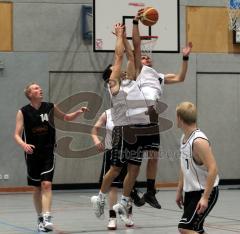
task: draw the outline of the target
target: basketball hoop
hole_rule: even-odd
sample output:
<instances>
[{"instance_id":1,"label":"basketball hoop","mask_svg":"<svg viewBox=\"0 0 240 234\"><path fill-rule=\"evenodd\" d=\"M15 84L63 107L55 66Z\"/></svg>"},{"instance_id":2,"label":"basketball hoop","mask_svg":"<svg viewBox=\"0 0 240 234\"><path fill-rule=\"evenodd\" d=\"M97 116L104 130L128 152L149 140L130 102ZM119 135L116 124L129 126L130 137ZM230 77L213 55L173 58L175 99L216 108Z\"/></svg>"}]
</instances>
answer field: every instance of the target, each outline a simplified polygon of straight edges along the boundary
<instances>
[{"instance_id":1,"label":"basketball hoop","mask_svg":"<svg viewBox=\"0 0 240 234\"><path fill-rule=\"evenodd\" d=\"M157 42L158 38L158 36L141 36L141 50L142 54L146 54L147 55L150 57L151 57L152 52Z\"/></svg>"},{"instance_id":2,"label":"basketball hoop","mask_svg":"<svg viewBox=\"0 0 240 234\"><path fill-rule=\"evenodd\" d=\"M240 0L226 0L227 2L227 6L229 18L229 30L235 31L239 31L240 29Z\"/></svg>"}]
</instances>

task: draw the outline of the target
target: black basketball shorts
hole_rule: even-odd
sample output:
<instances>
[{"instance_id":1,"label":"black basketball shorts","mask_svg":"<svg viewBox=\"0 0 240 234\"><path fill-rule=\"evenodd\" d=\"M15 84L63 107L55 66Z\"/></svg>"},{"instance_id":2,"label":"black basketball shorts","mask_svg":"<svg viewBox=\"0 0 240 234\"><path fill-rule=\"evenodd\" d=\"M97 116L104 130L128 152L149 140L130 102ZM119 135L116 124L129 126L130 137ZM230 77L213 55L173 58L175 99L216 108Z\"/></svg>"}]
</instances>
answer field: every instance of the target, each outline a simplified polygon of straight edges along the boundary
<instances>
[{"instance_id":1,"label":"black basketball shorts","mask_svg":"<svg viewBox=\"0 0 240 234\"><path fill-rule=\"evenodd\" d=\"M40 186L42 181L48 181L52 182L53 178L55 164L54 149L55 148L44 148L46 149L38 150L34 150L34 154L25 154L26 163L27 167L27 173L28 185L33 186Z\"/></svg>"},{"instance_id":2,"label":"black basketball shorts","mask_svg":"<svg viewBox=\"0 0 240 234\"><path fill-rule=\"evenodd\" d=\"M149 123L151 124L142 125L142 129L143 128L145 132L146 133L141 136L140 137L142 142L144 142L143 145L144 146L143 150L146 150L159 151L160 143L160 138L159 125L156 123Z\"/></svg>"},{"instance_id":3,"label":"black basketball shorts","mask_svg":"<svg viewBox=\"0 0 240 234\"><path fill-rule=\"evenodd\" d=\"M143 152L145 144L144 139L145 130L143 126L144 125L126 125L124 126L115 126L112 133L112 159L111 161L112 165L116 166L121 167L126 163L128 163L140 166L142 161L143 156Z\"/></svg>"},{"instance_id":4,"label":"black basketball shorts","mask_svg":"<svg viewBox=\"0 0 240 234\"><path fill-rule=\"evenodd\" d=\"M102 168L99 180L100 185L101 184L103 180L104 175L107 173L111 166L111 161L112 153L111 155L112 150L109 150L109 149L105 151L103 157L103 161ZM122 188L123 184L123 182L127 173L127 164L124 164L119 175L115 178L111 185L111 187L115 187Z\"/></svg>"},{"instance_id":5,"label":"black basketball shorts","mask_svg":"<svg viewBox=\"0 0 240 234\"><path fill-rule=\"evenodd\" d=\"M203 225L206 217L210 212L216 203L218 198L218 187L214 187L212 192L209 198L208 207L205 211L205 212L201 214L197 214L196 207L204 191L204 190L199 191L187 192L185 193L184 202L184 212L180 221L179 220L178 228L186 229L189 230L193 230L199 233L204 233Z\"/></svg>"}]
</instances>

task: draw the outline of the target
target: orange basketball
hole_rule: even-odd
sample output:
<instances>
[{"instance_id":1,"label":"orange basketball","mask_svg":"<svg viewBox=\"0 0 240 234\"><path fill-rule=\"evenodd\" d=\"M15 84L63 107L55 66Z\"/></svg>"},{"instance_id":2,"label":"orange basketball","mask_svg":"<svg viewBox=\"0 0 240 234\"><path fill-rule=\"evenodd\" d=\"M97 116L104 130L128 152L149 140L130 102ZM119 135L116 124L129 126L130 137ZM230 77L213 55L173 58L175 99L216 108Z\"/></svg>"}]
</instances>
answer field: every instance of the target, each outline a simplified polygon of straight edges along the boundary
<instances>
[{"instance_id":1,"label":"orange basketball","mask_svg":"<svg viewBox=\"0 0 240 234\"><path fill-rule=\"evenodd\" d=\"M151 26L157 23L159 16L158 12L155 8L151 7L146 7L143 11L142 15L140 19L143 24L147 26Z\"/></svg>"}]
</instances>

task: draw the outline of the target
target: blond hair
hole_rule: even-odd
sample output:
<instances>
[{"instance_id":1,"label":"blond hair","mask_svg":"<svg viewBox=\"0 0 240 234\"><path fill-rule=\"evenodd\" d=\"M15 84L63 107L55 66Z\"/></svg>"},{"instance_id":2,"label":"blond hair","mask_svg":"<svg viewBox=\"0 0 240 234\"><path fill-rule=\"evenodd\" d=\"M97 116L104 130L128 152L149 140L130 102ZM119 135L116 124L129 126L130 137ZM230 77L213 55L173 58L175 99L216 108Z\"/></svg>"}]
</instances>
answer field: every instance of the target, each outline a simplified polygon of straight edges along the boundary
<instances>
[{"instance_id":1,"label":"blond hair","mask_svg":"<svg viewBox=\"0 0 240 234\"><path fill-rule=\"evenodd\" d=\"M31 91L31 88L30 87L35 84L37 85L37 83L36 82L32 82L28 84L27 84L24 90L24 93L26 97L30 100L30 96L29 95Z\"/></svg>"},{"instance_id":2,"label":"blond hair","mask_svg":"<svg viewBox=\"0 0 240 234\"><path fill-rule=\"evenodd\" d=\"M197 111L196 107L193 103L189 102L183 102L178 105L177 104L176 110L177 116L185 123L189 125L196 123L197 119Z\"/></svg>"}]
</instances>

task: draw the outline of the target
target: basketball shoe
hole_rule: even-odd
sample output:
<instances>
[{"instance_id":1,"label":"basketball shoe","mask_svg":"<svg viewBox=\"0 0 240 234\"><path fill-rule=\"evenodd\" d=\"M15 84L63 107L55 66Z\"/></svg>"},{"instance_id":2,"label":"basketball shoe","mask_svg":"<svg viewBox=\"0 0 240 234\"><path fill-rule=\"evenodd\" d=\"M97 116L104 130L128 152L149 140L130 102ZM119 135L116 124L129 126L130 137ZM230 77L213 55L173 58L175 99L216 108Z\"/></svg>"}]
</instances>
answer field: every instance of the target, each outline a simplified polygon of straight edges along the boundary
<instances>
[{"instance_id":1,"label":"basketball shoe","mask_svg":"<svg viewBox=\"0 0 240 234\"><path fill-rule=\"evenodd\" d=\"M109 210L109 221L107 227L109 230L115 230L117 229L117 225L116 212L113 210Z\"/></svg>"},{"instance_id":2,"label":"basketball shoe","mask_svg":"<svg viewBox=\"0 0 240 234\"><path fill-rule=\"evenodd\" d=\"M145 204L145 200L139 196L138 191L135 187L131 192L130 195L131 199L132 199L135 206L140 207L144 205Z\"/></svg>"},{"instance_id":3,"label":"basketball shoe","mask_svg":"<svg viewBox=\"0 0 240 234\"><path fill-rule=\"evenodd\" d=\"M38 233L44 232L48 232L49 231L44 228L43 220L43 217L41 216L39 216L38 219Z\"/></svg>"},{"instance_id":4,"label":"basketball shoe","mask_svg":"<svg viewBox=\"0 0 240 234\"><path fill-rule=\"evenodd\" d=\"M94 212L97 218L104 218L104 213L105 199L102 199L98 196L92 196L91 198L91 202L93 205Z\"/></svg>"},{"instance_id":5,"label":"basketball shoe","mask_svg":"<svg viewBox=\"0 0 240 234\"><path fill-rule=\"evenodd\" d=\"M128 217L128 211L127 207L126 207L120 203L117 203L117 204L113 206L113 210L118 214L120 218L125 224L126 225L131 225L131 222L129 218Z\"/></svg>"},{"instance_id":6,"label":"basketball shoe","mask_svg":"<svg viewBox=\"0 0 240 234\"><path fill-rule=\"evenodd\" d=\"M132 205L130 205L127 207L128 213L128 215L127 216L129 220L129 223L125 224L126 227L133 227L134 226L133 217L132 209L133 209Z\"/></svg>"},{"instance_id":7,"label":"basketball shoe","mask_svg":"<svg viewBox=\"0 0 240 234\"><path fill-rule=\"evenodd\" d=\"M156 190L149 190L151 191L146 191L148 192L144 193L143 197L145 201L146 202L153 207L159 209L161 209L161 206L157 200L155 196L156 192Z\"/></svg>"},{"instance_id":8,"label":"basketball shoe","mask_svg":"<svg viewBox=\"0 0 240 234\"><path fill-rule=\"evenodd\" d=\"M48 231L52 231L53 229L53 224L51 220L52 218L49 213L45 213L44 215L43 213L43 227Z\"/></svg>"}]
</instances>

